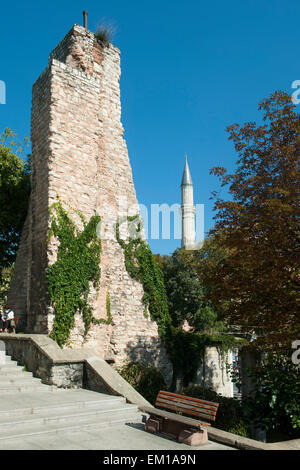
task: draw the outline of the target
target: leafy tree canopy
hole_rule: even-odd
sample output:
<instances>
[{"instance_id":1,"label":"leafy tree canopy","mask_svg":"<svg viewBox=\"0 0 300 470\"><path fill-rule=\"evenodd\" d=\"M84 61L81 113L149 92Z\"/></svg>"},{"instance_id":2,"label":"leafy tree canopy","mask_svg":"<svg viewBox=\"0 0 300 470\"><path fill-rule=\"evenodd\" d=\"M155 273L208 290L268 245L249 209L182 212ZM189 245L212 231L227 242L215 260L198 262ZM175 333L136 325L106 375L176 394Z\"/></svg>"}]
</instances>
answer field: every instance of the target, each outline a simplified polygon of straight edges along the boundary
<instances>
[{"instance_id":1,"label":"leafy tree canopy","mask_svg":"<svg viewBox=\"0 0 300 470\"><path fill-rule=\"evenodd\" d=\"M300 375L298 366L292 362L291 355L291 350L288 355L277 351L265 355L262 362L256 367L249 372L253 382L253 393L244 400L245 411L251 416L255 424L263 423L267 430L279 430L294 438L299 438L300 434Z\"/></svg>"},{"instance_id":2,"label":"leafy tree canopy","mask_svg":"<svg viewBox=\"0 0 300 470\"><path fill-rule=\"evenodd\" d=\"M218 321L216 312L212 308L209 302L204 299L204 288L200 281L198 276L192 265L187 262L183 250L177 250L170 256L159 257L158 261L163 271L169 309L172 319L173 326L177 328L182 327L185 321L194 332L204 332L219 331L223 330L223 325Z\"/></svg>"},{"instance_id":3,"label":"leafy tree canopy","mask_svg":"<svg viewBox=\"0 0 300 470\"><path fill-rule=\"evenodd\" d=\"M7 296L9 289L10 284L13 273L13 266L8 267L10 268L3 268L0 272L0 311L4 306L7 302Z\"/></svg>"},{"instance_id":4,"label":"leafy tree canopy","mask_svg":"<svg viewBox=\"0 0 300 470\"><path fill-rule=\"evenodd\" d=\"M210 171L219 177L222 185L227 187L232 200L223 200L215 193L216 224L204 246L200 252L192 254L194 266L207 289L207 297L212 303L217 312L222 314L228 323L238 325L245 331L252 331L257 335L253 345L276 349L280 347L289 349L293 340L300 338L300 317L298 301L299 283L299 174L300 138L300 116L288 95L279 91L260 103L259 108L264 112L263 125L256 125L253 121L242 126L235 124L228 127L229 139L233 141L238 156L236 172L229 175L224 168L215 168Z\"/></svg>"},{"instance_id":5,"label":"leafy tree canopy","mask_svg":"<svg viewBox=\"0 0 300 470\"><path fill-rule=\"evenodd\" d=\"M21 157L24 152L24 148L20 142L16 140L16 134L9 129L5 129L0 138L0 269L7 268L14 262L18 245L20 240L21 232L27 213L28 200L30 191L30 174L29 163ZM25 139L24 146L28 145L28 139Z\"/></svg>"}]
</instances>

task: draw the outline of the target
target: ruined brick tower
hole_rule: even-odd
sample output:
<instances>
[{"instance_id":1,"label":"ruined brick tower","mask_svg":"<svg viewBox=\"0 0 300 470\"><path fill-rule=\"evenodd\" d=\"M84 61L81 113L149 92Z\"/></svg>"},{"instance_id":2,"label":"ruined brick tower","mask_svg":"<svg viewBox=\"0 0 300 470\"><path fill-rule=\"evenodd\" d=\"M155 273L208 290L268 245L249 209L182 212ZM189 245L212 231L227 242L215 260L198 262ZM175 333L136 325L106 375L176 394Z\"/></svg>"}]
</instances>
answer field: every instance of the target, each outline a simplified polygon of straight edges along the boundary
<instances>
[{"instance_id":1,"label":"ruined brick tower","mask_svg":"<svg viewBox=\"0 0 300 470\"><path fill-rule=\"evenodd\" d=\"M54 242L46 243L50 222L49 207L59 197L65 203L82 212L88 220L96 210L103 219L110 217L113 209L120 214L120 210L130 207L131 215L138 213L138 208L132 174L120 119L121 111L119 83L120 75L120 51L112 45L104 46L97 42L93 33L75 24L70 31L50 55L47 67L33 86L32 111L32 189L27 219L24 228L15 266L14 276L8 301L28 332L49 334L53 320L47 289L45 272L48 265L55 261L57 247ZM119 365L127 359L144 359L153 364L170 369L168 358L159 338L156 324L144 317L143 292L142 284L130 277L125 268L123 250L115 239L102 241L101 269L101 284L99 293L91 296L95 318L106 318L106 293L109 288L113 324L92 325L85 346L95 348L101 356ZM72 347L82 347L83 329L82 318L78 315L71 337Z\"/></svg>"}]
</instances>

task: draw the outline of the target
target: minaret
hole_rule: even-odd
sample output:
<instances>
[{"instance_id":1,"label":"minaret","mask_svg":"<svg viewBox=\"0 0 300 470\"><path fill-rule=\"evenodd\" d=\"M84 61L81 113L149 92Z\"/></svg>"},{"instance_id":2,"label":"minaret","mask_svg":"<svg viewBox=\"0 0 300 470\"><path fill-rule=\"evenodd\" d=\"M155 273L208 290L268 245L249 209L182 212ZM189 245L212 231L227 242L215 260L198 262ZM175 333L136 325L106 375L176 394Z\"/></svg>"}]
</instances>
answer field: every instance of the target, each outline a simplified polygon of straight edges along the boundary
<instances>
[{"instance_id":1,"label":"minaret","mask_svg":"<svg viewBox=\"0 0 300 470\"><path fill-rule=\"evenodd\" d=\"M187 249L193 249L195 246L195 214L196 210L194 206L193 195L193 185L191 176L187 161L187 157L185 154L185 165L182 179L181 188L181 198L182 204L181 203L182 224L182 240L181 247Z\"/></svg>"}]
</instances>

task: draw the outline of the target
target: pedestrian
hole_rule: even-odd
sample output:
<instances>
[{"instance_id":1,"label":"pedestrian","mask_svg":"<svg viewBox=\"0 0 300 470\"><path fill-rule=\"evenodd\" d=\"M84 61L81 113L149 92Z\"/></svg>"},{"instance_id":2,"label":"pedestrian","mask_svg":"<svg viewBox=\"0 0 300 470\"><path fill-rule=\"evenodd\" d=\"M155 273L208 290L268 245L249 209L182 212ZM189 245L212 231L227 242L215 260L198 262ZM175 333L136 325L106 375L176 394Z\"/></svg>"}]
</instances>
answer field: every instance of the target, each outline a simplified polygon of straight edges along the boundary
<instances>
[{"instance_id":1,"label":"pedestrian","mask_svg":"<svg viewBox=\"0 0 300 470\"><path fill-rule=\"evenodd\" d=\"M6 332L7 326L6 319L6 315L4 311L0 312L0 332Z\"/></svg>"},{"instance_id":2,"label":"pedestrian","mask_svg":"<svg viewBox=\"0 0 300 470\"><path fill-rule=\"evenodd\" d=\"M4 311L6 322L6 330L9 332L13 331L11 332L15 333L16 324L15 321L14 317L14 313L10 308L9 310L9 306L6 304L4 307Z\"/></svg>"}]
</instances>

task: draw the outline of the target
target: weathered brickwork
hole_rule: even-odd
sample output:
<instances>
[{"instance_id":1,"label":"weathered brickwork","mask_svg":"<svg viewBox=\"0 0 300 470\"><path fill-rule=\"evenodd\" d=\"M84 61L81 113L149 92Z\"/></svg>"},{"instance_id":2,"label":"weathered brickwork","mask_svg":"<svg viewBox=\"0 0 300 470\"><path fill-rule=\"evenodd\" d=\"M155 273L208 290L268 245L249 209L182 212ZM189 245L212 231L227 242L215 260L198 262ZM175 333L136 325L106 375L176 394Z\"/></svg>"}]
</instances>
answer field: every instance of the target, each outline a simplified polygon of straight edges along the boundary
<instances>
[{"instance_id":1,"label":"weathered brickwork","mask_svg":"<svg viewBox=\"0 0 300 470\"><path fill-rule=\"evenodd\" d=\"M120 52L115 46L104 47L95 40L93 34L76 24L50 55L48 66L33 87L32 118L32 191L29 211L15 268L15 273L9 300L17 315L26 320L28 332L49 333L54 319L47 292L45 273L47 266L55 261L57 248L55 240L46 242L50 222L49 208L58 196L65 203L82 212L88 220L97 210L104 223L118 215L132 215L139 212L121 119L120 91L119 87L120 71ZM95 348L103 357L112 360L117 367L129 359L141 359L164 368L170 374L171 367L158 335L157 324L144 317L143 288L139 282L130 278L125 268L123 251L115 239L103 239L102 244L101 267L101 284L99 293L92 291L90 299L96 318L106 318L106 295L109 290L113 321L111 325L94 325L88 335L85 346ZM82 346L84 328L79 314L76 319L76 325L71 335L71 344L74 349Z\"/></svg>"}]
</instances>

